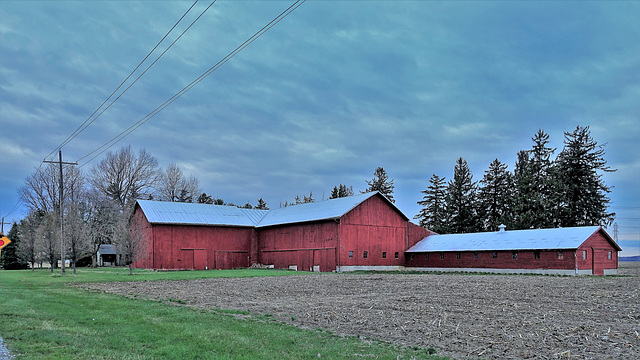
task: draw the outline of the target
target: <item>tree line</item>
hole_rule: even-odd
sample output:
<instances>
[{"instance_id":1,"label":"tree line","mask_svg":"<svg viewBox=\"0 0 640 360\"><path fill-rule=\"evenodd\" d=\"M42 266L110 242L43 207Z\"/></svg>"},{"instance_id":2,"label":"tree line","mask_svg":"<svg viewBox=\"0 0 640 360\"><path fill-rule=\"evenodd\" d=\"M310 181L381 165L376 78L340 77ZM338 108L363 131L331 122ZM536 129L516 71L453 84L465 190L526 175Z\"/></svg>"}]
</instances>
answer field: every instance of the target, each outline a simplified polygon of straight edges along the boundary
<instances>
[{"instance_id":1,"label":"tree line","mask_svg":"<svg viewBox=\"0 0 640 360\"><path fill-rule=\"evenodd\" d=\"M549 135L540 129L532 139L532 149L519 151L513 172L508 171L508 166L496 159L491 163L480 181L475 181L466 161L462 157L456 160L452 178L448 181L434 173L430 178L422 200L416 202L423 207L415 217L421 226L441 234L495 231L501 223L512 229L521 229L599 225L610 225L616 215L608 211L610 187L602 179L603 173L616 171L605 164L604 145L599 145L591 136L589 127L578 127L573 131L564 133L564 147L553 160L556 149L549 147ZM64 225L65 251L74 271L76 264L96 266L98 247L103 244L115 244L123 258L121 262L131 265L141 253L142 237L132 232L131 217L135 200L139 199L235 206L242 208L270 209L261 197L255 206L248 202L244 205L236 205L202 192L197 178L185 175L175 163L162 170L157 160L143 149L136 153L128 146L108 154L86 173L72 166L64 167ZM28 208L28 215L12 227L9 237L13 242L3 250L2 256L5 269L43 266L43 262L50 263L52 272L60 257L59 179L56 164L47 164L25 179L25 184L18 189L19 196ZM393 203L394 184L383 167L377 167L362 193L378 191ZM340 184L333 187L329 199L354 196L353 187ZM296 196L293 201L281 203L280 208L316 201L311 191L308 196Z\"/></svg>"},{"instance_id":2,"label":"tree line","mask_svg":"<svg viewBox=\"0 0 640 360\"><path fill-rule=\"evenodd\" d=\"M571 132L564 132L564 146L556 157L552 158L557 149L549 147L549 135L540 129L532 138L533 144L530 149L519 151L513 172L507 170L508 166L496 159L491 163L480 181L475 181L466 161L462 157L456 160L452 177L449 181L433 173L430 179L422 200L417 202L422 208L416 216L420 225L441 234L496 231L501 223L512 229L528 229L600 225L609 226L613 221L616 213L608 212L610 187L602 180L603 173L617 171L608 167L604 155L604 145L600 145L592 138L589 127L578 126Z\"/></svg>"}]
</instances>

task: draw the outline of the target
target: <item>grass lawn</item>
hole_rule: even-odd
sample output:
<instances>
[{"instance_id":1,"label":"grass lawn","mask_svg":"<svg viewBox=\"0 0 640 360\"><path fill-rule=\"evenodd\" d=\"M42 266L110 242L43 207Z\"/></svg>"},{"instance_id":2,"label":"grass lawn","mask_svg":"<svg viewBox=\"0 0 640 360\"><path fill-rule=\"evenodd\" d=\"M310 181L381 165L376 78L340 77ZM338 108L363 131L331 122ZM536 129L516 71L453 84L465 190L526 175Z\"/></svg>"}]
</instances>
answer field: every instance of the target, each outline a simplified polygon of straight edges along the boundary
<instances>
[{"instance_id":1,"label":"grass lawn","mask_svg":"<svg viewBox=\"0 0 640 360\"><path fill-rule=\"evenodd\" d=\"M199 310L158 301L134 299L82 290L66 285L70 283L87 282L175 280L217 277L281 276L302 274L298 272L265 269L159 272L136 270L133 276L128 275L128 269L120 268L103 269L79 269L76 276L70 275L60 276L59 271L51 274L49 270L23 271L0 271L0 335L13 354L19 359L320 359L441 359L429 355L425 349L400 348L378 341L363 341L355 337L340 337L321 330L303 330L271 320L268 316L252 316L239 319L232 311L210 310Z\"/></svg>"}]
</instances>

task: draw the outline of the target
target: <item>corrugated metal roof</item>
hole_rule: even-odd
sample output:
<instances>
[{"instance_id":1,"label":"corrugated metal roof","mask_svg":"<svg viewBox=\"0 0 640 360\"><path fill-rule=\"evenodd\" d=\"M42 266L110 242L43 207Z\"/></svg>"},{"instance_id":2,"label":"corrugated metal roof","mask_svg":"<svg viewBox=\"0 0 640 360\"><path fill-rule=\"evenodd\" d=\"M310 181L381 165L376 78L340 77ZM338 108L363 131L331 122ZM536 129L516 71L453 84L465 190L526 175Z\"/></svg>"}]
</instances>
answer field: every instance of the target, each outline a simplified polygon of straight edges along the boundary
<instances>
[{"instance_id":1,"label":"corrugated metal roof","mask_svg":"<svg viewBox=\"0 0 640 360\"><path fill-rule=\"evenodd\" d=\"M156 224L207 225L245 226L265 227L286 224L333 219L339 218L366 200L379 193L377 191L353 196L291 206L270 210L244 209L230 206L141 200L137 201L150 223ZM385 198L400 214L408 220L404 214Z\"/></svg>"},{"instance_id":2,"label":"corrugated metal roof","mask_svg":"<svg viewBox=\"0 0 640 360\"><path fill-rule=\"evenodd\" d=\"M98 252L103 255L116 255L116 249L114 245L106 244L101 244L99 247L99 248Z\"/></svg>"},{"instance_id":3,"label":"corrugated metal roof","mask_svg":"<svg viewBox=\"0 0 640 360\"><path fill-rule=\"evenodd\" d=\"M458 234L432 235L425 238L406 251L408 252L436 252L459 251L498 251L502 250L569 249L577 249L584 241L598 230L599 226L544 229L520 230L512 230L493 232Z\"/></svg>"},{"instance_id":4,"label":"corrugated metal roof","mask_svg":"<svg viewBox=\"0 0 640 360\"><path fill-rule=\"evenodd\" d=\"M302 204L271 210L266 215L257 225L257 227L265 227L277 225L306 222L339 218L354 208L361 203L378 193L377 191L358 195L333 199L317 202Z\"/></svg>"},{"instance_id":5,"label":"corrugated metal roof","mask_svg":"<svg viewBox=\"0 0 640 360\"><path fill-rule=\"evenodd\" d=\"M137 202L142 209L149 222L155 224L207 225L244 226L253 227L267 214L268 210L248 209L243 209L232 206L201 204L170 202L165 202L145 200L138 200Z\"/></svg>"}]
</instances>

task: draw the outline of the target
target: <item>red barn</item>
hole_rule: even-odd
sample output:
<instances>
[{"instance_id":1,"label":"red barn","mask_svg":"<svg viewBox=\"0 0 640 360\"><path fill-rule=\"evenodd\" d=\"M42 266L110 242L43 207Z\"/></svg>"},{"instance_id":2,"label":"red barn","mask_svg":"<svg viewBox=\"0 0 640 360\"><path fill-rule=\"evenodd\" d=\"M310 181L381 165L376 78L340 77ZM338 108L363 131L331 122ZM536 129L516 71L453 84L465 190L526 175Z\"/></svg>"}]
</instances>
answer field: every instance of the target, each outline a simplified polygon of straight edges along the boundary
<instances>
[{"instance_id":1,"label":"red barn","mask_svg":"<svg viewBox=\"0 0 640 360\"><path fill-rule=\"evenodd\" d=\"M271 210L242 209L226 206L161 202L139 200L135 207L134 222L143 230L146 247L145 257L135 263L136 267L163 269L203 269L212 268L223 269L245 267L256 263L272 265L276 268L292 268L309 271L348 271L369 269L388 270L405 268L405 250L432 232L411 223L407 217L385 197L375 192L360 195L292 206Z\"/></svg>"},{"instance_id":2,"label":"red barn","mask_svg":"<svg viewBox=\"0 0 640 360\"><path fill-rule=\"evenodd\" d=\"M506 231L502 225L500 231L494 232L462 234L432 235L428 236L406 251L407 266L418 270L510 273L527 273L577 275L609 275L617 273L618 263L618 253L621 249L606 232L602 227L596 226L564 228Z\"/></svg>"}]
</instances>

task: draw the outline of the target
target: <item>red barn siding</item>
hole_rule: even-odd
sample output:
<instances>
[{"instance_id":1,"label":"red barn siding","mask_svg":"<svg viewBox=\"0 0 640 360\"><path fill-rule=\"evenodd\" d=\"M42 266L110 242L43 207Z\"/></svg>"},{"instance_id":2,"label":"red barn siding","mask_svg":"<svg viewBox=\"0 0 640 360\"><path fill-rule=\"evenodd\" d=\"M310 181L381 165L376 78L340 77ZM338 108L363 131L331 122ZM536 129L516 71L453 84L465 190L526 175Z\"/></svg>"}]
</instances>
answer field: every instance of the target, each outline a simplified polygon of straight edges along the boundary
<instances>
[{"instance_id":1,"label":"red barn siding","mask_svg":"<svg viewBox=\"0 0 640 360\"><path fill-rule=\"evenodd\" d=\"M196 226L153 224L149 224L139 206L134 215L134 220L140 222L148 231L146 237L147 250L145 256L133 264L136 268L168 269L226 269L246 267L257 261L257 243L256 229L244 227Z\"/></svg>"},{"instance_id":2,"label":"red barn siding","mask_svg":"<svg viewBox=\"0 0 640 360\"><path fill-rule=\"evenodd\" d=\"M354 209L343 216L340 222L340 239L338 259L339 266L404 266L404 252L407 247L408 220L380 196L375 196L366 200ZM349 251L353 251L353 258L349 258ZM363 258L366 250L368 258ZM386 258L382 258L384 252L386 252ZM394 258L397 251L398 259Z\"/></svg>"},{"instance_id":3,"label":"red barn siding","mask_svg":"<svg viewBox=\"0 0 640 360\"><path fill-rule=\"evenodd\" d=\"M578 248L577 255L577 264L579 270L591 270L594 275L604 275L605 269L618 269L618 255L617 250L611 239L606 236L602 230L600 230L591 236ZM611 253L611 259L609 259L609 253Z\"/></svg>"},{"instance_id":4,"label":"red barn siding","mask_svg":"<svg viewBox=\"0 0 640 360\"><path fill-rule=\"evenodd\" d=\"M333 271L336 267L336 259L335 255L338 239L338 224L335 220L287 225L263 229L259 230L259 263L272 265L276 268L286 268L296 265L298 270L311 271L316 265L320 271Z\"/></svg>"},{"instance_id":5,"label":"red barn siding","mask_svg":"<svg viewBox=\"0 0 640 360\"><path fill-rule=\"evenodd\" d=\"M536 260L534 251L517 251L517 259L513 259L513 251L497 251L497 258L493 258L493 251L484 251L478 252L477 260L474 256L474 252L444 252L444 259L441 259L441 252L430 252L428 261L426 258L426 253L416 253L412 258L410 254L407 263L408 267L458 268L476 268L499 269L555 269L568 270L575 269L575 250L563 250L562 259L558 258L558 251L553 250L551 251L539 251L540 257ZM460 254L460 259L456 258L458 253Z\"/></svg>"}]
</instances>

